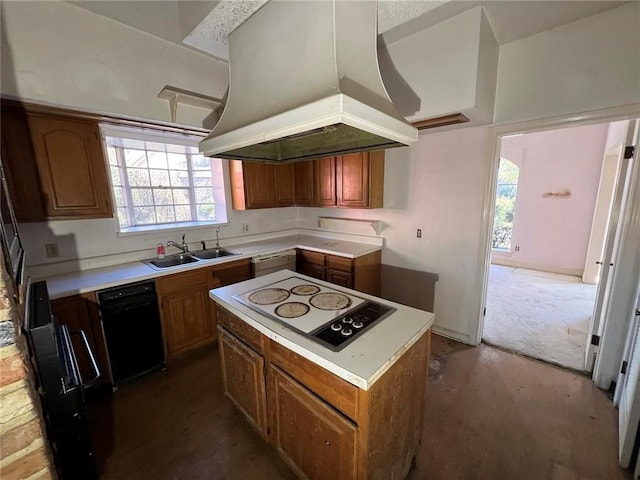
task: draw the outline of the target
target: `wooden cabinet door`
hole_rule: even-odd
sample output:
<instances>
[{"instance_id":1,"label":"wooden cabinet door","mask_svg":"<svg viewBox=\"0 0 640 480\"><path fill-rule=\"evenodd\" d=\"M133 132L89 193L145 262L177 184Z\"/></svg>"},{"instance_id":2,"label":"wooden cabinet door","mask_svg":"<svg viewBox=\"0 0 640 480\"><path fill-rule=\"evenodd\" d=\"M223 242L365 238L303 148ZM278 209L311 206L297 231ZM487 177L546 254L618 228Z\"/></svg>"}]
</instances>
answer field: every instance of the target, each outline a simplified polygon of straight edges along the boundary
<instances>
[{"instance_id":1,"label":"wooden cabinet door","mask_svg":"<svg viewBox=\"0 0 640 480\"><path fill-rule=\"evenodd\" d=\"M324 253L314 252L298 248L296 258L296 271L303 274L319 279L324 280L326 279L326 270L325 266L326 262L326 257Z\"/></svg>"},{"instance_id":2,"label":"wooden cabinet door","mask_svg":"<svg viewBox=\"0 0 640 480\"><path fill-rule=\"evenodd\" d=\"M163 312L165 341L167 346L167 353L169 357L192 350L211 342L215 339L214 322L212 318L209 303L207 284L185 287L182 291L165 295L161 298L161 303Z\"/></svg>"},{"instance_id":3,"label":"wooden cabinet door","mask_svg":"<svg viewBox=\"0 0 640 480\"><path fill-rule=\"evenodd\" d=\"M225 394L229 397L244 414L252 425L264 436L266 435L266 418L265 367L264 358L236 338L228 333L223 328L219 328L219 346L223 377L223 385Z\"/></svg>"},{"instance_id":4,"label":"wooden cabinet door","mask_svg":"<svg viewBox=\"0 0 640 480\"><path fill-rule=\"evenodd\" d=\"M269 401L273 411L273 440L278 450L293 467L306 478L313 480L345 480L357 478L356 465L356 443L357 427L281 370L272 365L269 372L272 383L273 399Z\"/></svg>"},{"instance_id":5,"label":"wooden cabinet door","mask_svg":"<svg viewBox=\"0 0 640 480\"><path fill-rule=\"evenodd\" d=\"M294 164L285 164L283 165L274 165L274 187L275 207L286 207L295 205L294 176Z\"/></svg>"},{"instance_id":6,"label":"wooden cabinet door","mask_svg":"<svg viewBox=\"0 0 640 480\"><path fill-rule=\"evenodd\" d=\"M46 216L57 218L112 217L111 198L102 147L100 140L98 125L92 122L49 116L34 115L28 117L35 156L43 194L46 200Z\"/></svg>"},{"instance_id":7,"label":"wooden cabinet door","mask_svg":"<svg viewBox=\"0 0 640 480\"><path fill-rule=\"evenodd\" d=\"M26 111L20 109L3 106L1 110L0 126L2 155L2 161L10 195L14 209L15 215L18 222L39 221L46 219L45 199L41 187L40 178L33 150Z\"/></svg>"},{"instance_id":8,"label":"wooden cabinet door","mask_svg":"<svg viewBox=\"0 0 640 480\"><path fill-rule=\"evenodd\" d=\"M339 270L329 268L327 271L327 276L326 280L334 284L349 288L353 288L354 283L353 280L354 279L353 274L349 273Z\"/></svg>"},{"instance_id":9,"label":"wooden cabinet door","mask_svg":"<svg viewBox=\"0 0 640 480\"><path fill-rule=\"evenodd\" d=\"M299 206L312 206L314 202L314 160L293 163L294 173L295 204Z\"/></svg>"},{"instance_id":10,"label":"wooden cabinet door","mask_svg":"<svg viewBox=\"0 0 640 480\"><path fill-rule=\"evenodd\" d=\"M274 181L274 165L265 163L251 162L242 162L242 167L244 178L244 185L246 200L246 209L271 208L275 206Z\"/></svg>"},{"instance_id":11,"label":"wooden cabinet door","mask_svg":"<svg viewBox=\"0 0 640 480\"><path fill-rule=\"evenodd\" d=\"M350 207L361 208L369 206L369 152L360 152L338 157L336 161L337 191L337 205L343 207Z\"/></svg>"},{"instance_id":12,"label":"wooden cabinet door","mask_svg":"<svg viewBox=\"0 0 640 480\"><path fill-rule=\"evenodd\" d=\"M336 195L336 157L321 158L323 159L314 160L314 169L315 173L314 178L314 205L319 206L336 206L337 202Z\"/></svg>"},{"instance_id":13,"label":"wooden cabinet door","mask_svg":"<svg viewBox=\"0 0 640 480\"><path fill-rule=\"evenodd\" d=\"M326 280L326 268L321 266L316 265L302 262L297 268L297 272L301 273L308 276L322 280Z\"/></svg>"}]
</instances>

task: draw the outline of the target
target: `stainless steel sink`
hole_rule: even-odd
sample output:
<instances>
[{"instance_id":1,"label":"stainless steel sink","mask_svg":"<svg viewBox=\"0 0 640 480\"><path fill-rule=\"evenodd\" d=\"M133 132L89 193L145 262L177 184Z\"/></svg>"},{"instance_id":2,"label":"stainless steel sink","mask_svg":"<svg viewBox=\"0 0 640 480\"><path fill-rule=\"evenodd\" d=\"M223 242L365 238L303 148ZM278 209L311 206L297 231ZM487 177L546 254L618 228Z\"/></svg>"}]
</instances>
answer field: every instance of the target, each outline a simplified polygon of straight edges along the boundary
<instances>
[{"instance_id":1,"label":"stainless steel sink","mask_svg":"<svg viewBox=\"0 0 640 480\"><path fill-rule=\"evenodd\" d=\"M180 254L178 255L169 256L163 259L155 259L144 262L151 266L160 269L167 268L191 263L199 261L198 259L191 255L185 254Z\"/></svg>"},{"instance_id":2,"label":"stainless steel sink","mask_svg":"<svg viewBox=\"0 0 640 480\"><path fill-rule=\"evenodd\" d=\"M238 255L238 253L220 248L212 248L214 249L200 250L202 251L193 252L190 254L199 259L210 259L234 255Z\"/></svg>"}]
</instances>

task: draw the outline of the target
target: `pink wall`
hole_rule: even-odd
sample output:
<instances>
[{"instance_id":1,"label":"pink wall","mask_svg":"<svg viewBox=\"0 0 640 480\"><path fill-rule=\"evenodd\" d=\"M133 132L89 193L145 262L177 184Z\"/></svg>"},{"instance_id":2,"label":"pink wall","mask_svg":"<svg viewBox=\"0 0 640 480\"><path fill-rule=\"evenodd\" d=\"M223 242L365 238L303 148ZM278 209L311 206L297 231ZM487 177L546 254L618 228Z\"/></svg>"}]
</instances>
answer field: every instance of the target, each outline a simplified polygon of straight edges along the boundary
<instances>
[{"instance_id":1,"label":"pink wall","mask_svg":"<svg viewBox=\"0 0 640 480\"><path fill-rule=\"evenodd\" d=\"M508 254L494 254L497 263L510 262L515 266L529 267L545 270L581 274L586 257L608 129L608 124L588 126L534 133L504 138L502 144L501 156L510 160L520 167L520 172L512 241L512 249L517 245L521 250ZM543 198L545 192L557 192L568 189L572 194L567 198Z\"/></svg>"}]
</instances>

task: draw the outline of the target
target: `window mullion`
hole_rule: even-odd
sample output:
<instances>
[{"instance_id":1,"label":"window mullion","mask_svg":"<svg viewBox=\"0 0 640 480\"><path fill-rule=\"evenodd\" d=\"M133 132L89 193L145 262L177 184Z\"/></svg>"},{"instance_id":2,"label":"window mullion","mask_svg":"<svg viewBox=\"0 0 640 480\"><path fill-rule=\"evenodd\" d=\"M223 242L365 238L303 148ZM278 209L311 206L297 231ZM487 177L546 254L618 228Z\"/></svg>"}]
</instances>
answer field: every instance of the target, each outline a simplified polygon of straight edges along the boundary
<instances>
[{"instance_id":1,"label":"window mullion","mask_svg":"<svg viewBox=\"0 0 640 480\"><path fill-rule=\"evenodd\" d=\"M124 160L124 153L122 147L115 147L117 161L122 170L122 175L121 182L123 186L124 194L125 207L125 212L127 216L127 221L130 226L135 226L133 211L133 203L127 170L126 163Z\"/></svg>"},{"instance_id":2,"label":"window mullion","mask_svg":"<svg viewBox=\"0 0 640 480\"><path fill-rule=\"evenodd\" d=\"M189 180L189 193L191 216L191 221L197 221L197 212L195 194L195 186L192 161L191 153L186 153L187 160L187 164Z\"/></svg>"}]
</instances>

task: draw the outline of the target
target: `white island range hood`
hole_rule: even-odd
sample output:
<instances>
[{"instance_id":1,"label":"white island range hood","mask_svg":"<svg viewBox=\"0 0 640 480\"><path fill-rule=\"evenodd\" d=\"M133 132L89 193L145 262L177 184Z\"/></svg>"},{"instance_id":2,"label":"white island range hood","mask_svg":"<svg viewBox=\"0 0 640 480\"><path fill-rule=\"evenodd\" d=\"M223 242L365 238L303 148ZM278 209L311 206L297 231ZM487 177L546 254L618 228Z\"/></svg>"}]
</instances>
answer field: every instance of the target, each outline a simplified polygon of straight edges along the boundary
<instances>
[{"instance_id":1,"label":"white island range hood","mask_svg":"<svg viewBox=\"0 0 640 480\"><path fill-rule=\"evenodd\" d=\"M283 163L368 150L377 150L409 145L417 140L417 130L396 111L387 94L379 72L376 47L377 25L377 1L315 1L289 2L271 0L229 35L230 69L230 86L225 109L218 123L209 136L200 143L200 151L207 156L254 161Z\"/></svg>"}]
</instances>

